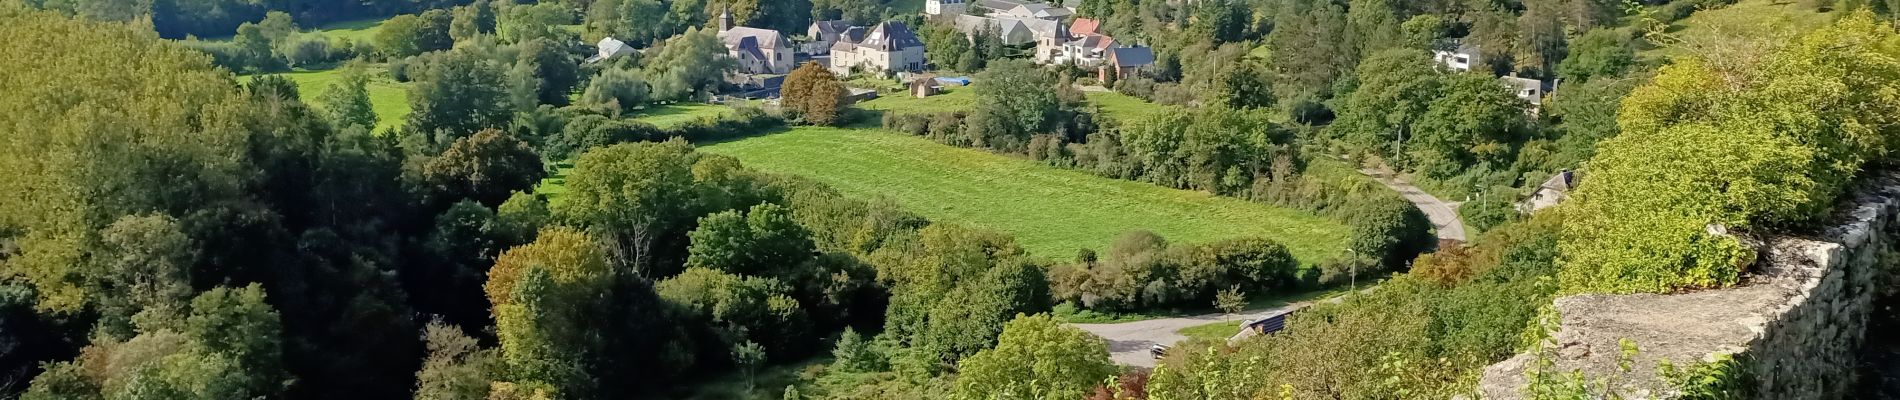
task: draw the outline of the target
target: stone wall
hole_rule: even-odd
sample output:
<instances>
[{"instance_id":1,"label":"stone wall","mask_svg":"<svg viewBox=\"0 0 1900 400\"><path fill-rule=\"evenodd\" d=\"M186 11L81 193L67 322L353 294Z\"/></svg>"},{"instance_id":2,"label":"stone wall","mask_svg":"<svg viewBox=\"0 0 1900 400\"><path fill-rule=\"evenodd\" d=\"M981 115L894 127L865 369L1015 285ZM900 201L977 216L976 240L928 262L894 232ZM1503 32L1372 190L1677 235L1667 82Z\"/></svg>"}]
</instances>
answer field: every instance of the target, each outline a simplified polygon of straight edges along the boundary
<instances>
[{"instance_id":1,"label":"stone wall","mask_svg":"<svg viewBox=\"0 0 1900 400\"><path fill-rule=\"evenodd\" d=\"M1558 298L1553 304L1561 319L1547 349L1556 372L1582 371L1588 381L1630 398L1672 398L1677 394L1658 376L1657 367L1665 359L1679 366L1726 354L1738 356L1751 379L1753 397L1765 399L1829 399L1845 397L1854 387L1856 360L1876 292L1872 288L1884 254L1893 246L1900 216L1900 174L1886 174L1863 185L1840 209L1833 225L1810 237L1782 236L1768 237L1761 257L1742 285L1725 289L1673 294L1581 295ZM1520 399L1528 380L1526 373L1537 357L1527 353L1485 368L1479 391L1488 399ZM1633 357L1625 356L1622 343L1627 339L1639 348ZM1620 364L1627 358L1632 363L1626 372Z\"/></svg>"}]
</instances>

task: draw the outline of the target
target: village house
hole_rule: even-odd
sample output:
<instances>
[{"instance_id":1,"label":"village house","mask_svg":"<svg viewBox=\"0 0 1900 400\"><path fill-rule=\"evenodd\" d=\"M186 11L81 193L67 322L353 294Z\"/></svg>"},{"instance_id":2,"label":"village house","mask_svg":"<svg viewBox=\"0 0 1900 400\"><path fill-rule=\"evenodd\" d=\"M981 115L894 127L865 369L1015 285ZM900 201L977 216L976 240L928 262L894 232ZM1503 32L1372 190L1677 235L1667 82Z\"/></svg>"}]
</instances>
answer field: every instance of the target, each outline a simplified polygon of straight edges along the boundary
<instances>
[{"instance_id":1,"label":"village house","mask_svg":"<svg viewBox=\"0 0 1900 400\"><path fill-rule=\"evenodd\" d=\"M1143 69L1151 65L1156 61L1152 49L1145 47L1123 47L1110 49L1106 61L1098 68L1097 79L1106 82L1112 68L1116 77L1124 77L1135 76Z\"/></svg>"},{"instance_id":2,"label":"village house","mask_svg":"<svg viewBox=\"0 0 1900 400\"><path fill-rule=\"evenodd\" d=\"M1470 71L1475 66L1482 66L1483 62L1479 47L1472 45L1455 42L1450 50L1434 50L1434 60L1449 69L1456 71Z\"/></svg>"},{"instance_id":3,"label":"village house","mask_svg":"<svg viewBox=\"0 0 1900 400\"><path fill-rule=\"evenodd\" d=\"M622 41L610 37L606 37L597 42L597 54L586 59L584 63L593 63L608 60L620 56L634 53L637 51Z\"/></svg>"},{"instance_id":4,"label":"village house","mask_svg":"<svg viewBox=\"0 0 1900 400\"><path fill-rule=\"evenodd\" d=\"M921 71L925 64L924 45L904 22L888 21L877 25L857 41L840 40L831 47L830 69L839 76L849 76L853 70L881 74Z\"/></svg>"},{"instance_id":5,"label":"village house","mask_svg":"<svg viewBox=\"0 0 1900 400\"><path fill-rule=\"evenodd\" d=\"M931 16L948 15L964 15L967 11L967 3L963 0L926 0L924 13Z\"/></svg>"},{"instance_id":6,"label":"village house","mask_svg":"<svg viewBox=\"0 0 1900 400\"><path fill-rule=\"evenodd\" d=\"M1060 22L1038 19L1009 16L992 16L956 15L954 22L956 28L967 35L991 35L1007 45L1012 46L1038 42L1045 39L1051 40L1068 37L1066 29Z\"/></svg>"},{"instance_id":7,"label":"village house","mask_svg":"<svg viewBox=\"0 0 1900 400\"><path fill-rule=\"evenodd\" d=\"M1515 208L1521 213L1530 213L1557 205L1568 198L1568 193L1575 183L1575 174L1571 171L1566 169L1558 172L1535 189L1529 197L1517 204Z\"/></svg>"},{"instance_id":8,"label":"village house","mask_svg":"<svg viewBox=\"0 0 1900 400\"><path fill-rule=\"evenodd\" d=\"M1545 96L1553 89L1551 85L1542 80L1510 76L1503 76L1498 79L1513 91L1517 97L1526 101L1529 105L1527 112L1536 116L1540 111Z\"/></svg>"},{"instance_id":9,"label":"village house","mask_svg":"<svg viewBox=\"0 0 1900 400\"><path fill-rule=\"evenodd\" d=\"M802 50L807 54L816 56L829 54L831 46L836 43L849 31L854 28L849 21L839 20L815 21L808 27L807 36L810 41L804 44ZM860 36L853 41L860 40L862 30L858 30Z\"/></svg>"},{"instance_id":10,"label":"village house","mask_svg":"<svg viewBox=\"0 0 1900 400\"><path fill-rule=\"evenodd\" d=\"M719 16L720 26L718 36L726 46L730 55L737 60L740 73L753 74L787 74L792 68L794 63L793 52L788 42L778 31L758 28L732 26L732 17L728 9Z\"/></svg>"},{"instance_id":11,"label":"village house","mask_svg":"<svg viewBox=\"0 0 1900 400\"><path fill-rule=\"evenodd\" d=\"M1118 47L1115 39L1099 33L1099 22L1093 19L1076 18L1065 32L1071 39L1064 42L1057 50L1045 57L1045 53L1039 50L1037 62L1047 64L1055 64L1070 63L1087 68L1097 67L1105 60L1110 49Z\"/></svg>"}]
</instances>

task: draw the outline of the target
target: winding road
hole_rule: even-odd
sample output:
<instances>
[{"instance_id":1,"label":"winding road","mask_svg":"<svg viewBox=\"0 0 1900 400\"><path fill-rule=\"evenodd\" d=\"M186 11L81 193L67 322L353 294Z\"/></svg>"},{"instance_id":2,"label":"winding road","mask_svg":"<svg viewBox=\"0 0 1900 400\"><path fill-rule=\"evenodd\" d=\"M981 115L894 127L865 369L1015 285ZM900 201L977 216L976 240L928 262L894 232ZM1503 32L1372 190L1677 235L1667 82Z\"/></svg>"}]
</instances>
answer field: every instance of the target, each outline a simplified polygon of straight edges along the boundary
<instances>
[{"instance_id":1,"label":"winding road","mask_svg":"<svg viewBox=\"0 0 1900 400\"><path fill-rule=\"evenodd\" d=\"M1106 324L1072 324L1077 327L1107 340L1111 357L1118 364L1147 368L1151 368L1156 364L1149 351L1154 344L1174 345L1187 339L1178 330L1224 320L1256 320L1290 312L1308 306L1311 302L1301 302L1274 308L1252 310L1239 314L1211 314ZM1359 171L1397 192L1425 213L1436 229L1438 239L1464 241L1466 237L1463 224L1453 204L1446 203L1400 178L1390 170L1367 168ZM1342 296L1327 301L1341 301Z\"/></svg>"},{"instance_id":2,"label":"winding road","mask_svg":"<svg viewBox=\"0 0 1900 400\"><path fill-rule=\"evenodd\" d=\"M1241 314L1227 314L1219 313L1184 317L1164 318L1120 323L1098 324L1072 324L1077 327L1107 340L1112 361L1119 364L1147 368L1155 367L1155 361L1149 351L1154 344L1174 345L1188 338L1177 332L1182 329L1227 320L1237 321L1261 319L1289 312L1304 307L1309 303L1296 303L1274 308L1249 311Z\"/></svg>"},{"instance_id":3,"label":"winding road","mask_svg":"<svg viewBox=\"0 0 1900 400\"><path fill-rule=\"evenodd\" d=\"M1464 226L1454 204L1444 202L1400 178L1390 170L1382 168L1365 168L1358 171L1370 177L1398 193L1425 213L1436 229L1438 239L1445 240L1466 241Z\"/></svg>"}]
</instances>

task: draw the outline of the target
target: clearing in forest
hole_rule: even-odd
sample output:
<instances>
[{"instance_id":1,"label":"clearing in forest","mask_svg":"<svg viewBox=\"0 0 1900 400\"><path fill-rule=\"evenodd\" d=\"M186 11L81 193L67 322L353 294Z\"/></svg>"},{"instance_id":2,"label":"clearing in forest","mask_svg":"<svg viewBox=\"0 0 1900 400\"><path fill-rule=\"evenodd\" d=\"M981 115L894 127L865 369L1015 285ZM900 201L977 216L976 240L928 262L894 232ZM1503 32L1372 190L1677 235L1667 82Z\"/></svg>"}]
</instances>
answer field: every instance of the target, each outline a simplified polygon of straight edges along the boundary
<instances>
[{"instance_id":1,"label":"clearing in forest","mask_svg":"<svg viewBox=\"0 0 1900 400\"><path fill-rule=\"evenodd\" d=\"M878 130L799 127L790 131L702 146L700 151L734 156L752 169L807 176L855 196L885 197L932 220L955 222L995 229L1013 234L1025 248L1036 255L1068 261L1082 248L1103 250L1118 236L1131 230L1148 229L1175 243L1200 242L1247 236L1267 237L1285 244L1302 263L1314 263L1343 251L1350 231L1340 223L1296 210L1200 192L1172 189L1145 183L1103 177L973 149L951 147L920 138Z\"/></svg>"}]
</instances>

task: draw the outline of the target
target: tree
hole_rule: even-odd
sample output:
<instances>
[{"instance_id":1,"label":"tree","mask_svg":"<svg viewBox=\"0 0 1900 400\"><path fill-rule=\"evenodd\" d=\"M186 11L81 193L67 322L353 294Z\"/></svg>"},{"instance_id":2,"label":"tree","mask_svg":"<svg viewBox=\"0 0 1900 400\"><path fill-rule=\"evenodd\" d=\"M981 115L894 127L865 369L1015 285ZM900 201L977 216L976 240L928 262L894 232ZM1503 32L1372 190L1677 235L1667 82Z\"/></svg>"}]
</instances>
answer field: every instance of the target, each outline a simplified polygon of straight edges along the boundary
<instances>
[{"instance_id":1,"label":"tree","mask_svg":"<svg viewBox=\"0 0 1900 400\"><path fill-rule=\"evenodd\" d=\"M1100 338L1074 327L1062 325L1046 314L1027 316L1019 315L1005 325L994 349L979 352L960 363L954 399L1006 399L1083 398L1093 386L1116 374L1117 368L1108 358L1107 345Z\"/></svg>"},{"instance_id":2,"label":"tree","mask_svg":"<svg viewBox=\"0 0 1900 400\"><path fill-rule=\"evenodd\" d=\"M693 219L693 182L691 167L696 158L690 146L680 140L662 143L640 143L620 144L594 150L581 155L568 179L568 191L553 210L557 218L588 229L609 243L616 263L630 268L642 276L665 276L656 272L656 246Z\"/></svg>"},{"instance_id":3,"label":"tree","mask_svg":"<svg viewBox=\"0 0 1900 400\"><path fill-rule=\"evenodd\" d=\"M417 33L422 27L422 22L414 15L405 14L396 16L384 21L375 35L373 40L378 51L386 57L397 58L414 56L425 51L418 42Z\"/></svg>"},{"instance_id":4,"label":"tree","mask_svg":"<svg viewBox=\"0 0 1900 400\"><path fill-rule=\"evenodd\" d=\"M485 205L499 205L513 192L531 188L545 173L540 157L524 142L497 129L486 129L471 136L457 139L440 155L429 160L423 169L423 178L433 185L439 199L472 199Z\"/></svg>"},{"instance_id":5,"label":"tree","mask_svg":"<svg viewBox=\"0 0 1900 400\"><path fill-rule=\"evenodd\" d=\"M423 362L423 367L416 374L415 398L419 400L472 400L489 398L491 383L495 378L492 374L500 365L494 350L481 348L477 340L466 335L456 326L438 321L426 325L423 335L427 348L427 356Z\"/></svg>"},{"instance_id":6,"label":"tree","mask_svg":"<svg viewBox=\"0 0 1900 400\"><path fill-rule=\"evenodd\" d=\"M237 50L237 64L245 66L246 70L252 72L260 72L278 69L280 64L273 50L273 42L265 35L260 27L250 23L246 23L239 26L232 42Z\"/></svg>"},{"instance_id":7,"label":"tree","mask_svg":"<svg viewBox=\"0 0 1900 400\"><path fill-rule=\"evenodd\" d=\"M1327 136L1343 140L1354 146L1354 150L1384 155L1388 163L1403 166L1405 161L1395 158L1404 155L1400 147L1407 141L1415 141L1418 134L1417 124L1440 93L1444 84L1442 75L1431 63L1429 53L1418 49L1389 49L1372 55L1357 70L1359 86L1345 97L1345 101L1338 108L1338 119L1325 129Z\"/></svg>"},{"instance_id":8,"label":"tree","mask_svg":"<svg viewBox=\"0 0 1900 400\"><path fill-rule=\"evenodd\" d=\"M795 267L812 257L815 248L806 230L794 221L790 209L775 204L768 203L754 206L743 215L733 211L717 213L700 218L698 227L688 234L692 244L688 248L687 267L703 267L743 275L759 275L784 279L793 277Z\"/></svg>"},{"instance_id":9,"label":"tree","mask_svg":"<svg viewBox=\"0 0 1900 400\"><path fill-rule=\"evenodd\" d=\"M455 7L452 12L453 16L449 33L452 39L458 42L468 40L483 34L493 33L496 29L497 22L493 6L485 0L477 0L467 5Z\"/></svg>"},{"instance_id":10,"label":"tree","mask_svg":"<svg viewBox=\"0 0 1900 400\"><path fill-rule=\"evenodd\" d=\"M1569 55L1557 67L1557 72L1574 84L1587 81L1594 77L1610 77L1618 75L1635 63L1633 48L1627 35L1611 29L1597 29L1587 32L1569 46Z\"/></svg>"},{"instance_id":11,"label":"tree","mask_svg":"<svg viewBox=\"0 0 1900 400\"><path fill-rule=\"evenodd\" d=\"M338 80L334 82L321 93L316 100L317 106L325 111L331 122L340 129L346 129L350 127L357 127L367 131L377 125L377 118L367 92L368 77L361 67L351 66L345 68L341 73Z\"/></svg>"},{"instance_id":12,"label":"tree","mask_svg":"<svg viewBox=\"0 0 1900 400\"><path fill-rule=\"evenodd\" d=\"M736 61L727 55L723 44L711 30L688 28L685 32L668 40L657 50L657 54L647 60L645 74L653 86L653 94L656 99L672 101L682 101L701 97L711 92L721 84L726 74L737 68Z\"/></svg>"},{"instance_id":13,"label":"tree","mask_svg":"<svg viewBox=\"0 0 1900 400\"><path fill-rule=\"evenodd\" d=\"M473 50L454 50L430 64L426 79L411 86L408 97L412 110L405 128L406 134L423 135L432 143L441 145L483 129L504 127L512 117L514 109L504 85L502 68Z\"/></svg>"},{"instance_id":14,"label":"tree","mask_svg":"<svg viewBox=\"0 0 1900 400\"><path fill-rule=\"evenodd\" d=\"M1390 0L1353 0L1347 8L1346 19L1348 23L1349 35L1355 41L1353 45L1362 56L1367 56L1387 48L1401 46L1401 16Z\"/></svg>"},{"instance_id":15,"label":"tree","mask_svg":"<svg viewBox=\"0 0 1900 400\"><path fill-rule=\"evenodd\" d=\"M1240 286L1236 285L1219 291L1213 304L1216 308L1229 315L1236 314L1244 310L1247 305L1246 296L1240 290Z\"/></svg>"},{"instance_id":16,"label":"tree","mask_svg":"<svg viewBox=\"0 0 1900 400\"><path fill-rule=\"evenodd\" d=\"M485 285L485 291L492 305L502 357L511 377L518 382L536 382L552 385L557 392L577 396L593 392L595 383L589 371L591 363L600 357L600 341L591 333L599 320L591 316L610 286L612 274L603 251L586 234L567 228L556 227L544 230L534 242L508 250L498 258Z\"/></svg>"},{"instance_id":17,"label":"tree","mask_svg":"<svg viewBox=\"0 0 1900 400\"><path fill-rule=\"evenodd\" d=\"M731 353L733 361L745 375L746 382L745 391L749 392L753 390L756 371L768 359L762 348L756 343L748 341L733 345Z\"/></svg>"},{"instance_id":18,"label":"tree","mask_svg":"<svg viewBox=\"0 0 1900 400\"><path fill-rule=\"evenodd\" d=\"M1527 124L1526 103L1492 77L1474 74L1457 74L1446 77L1441 96L1432 100L1415 124L1415 134L1406 150L1407 166L1430 177L1441 178L1453 176L1468 166L1483 162L1502 164L1509 160L1510 144L1521 142Z\"/></svg>"},{"instance_id":19,"label":"tree","mask_svg":"<svg viewBox=\"0 0 1900 400\"><path fill-rule=\"evenodd\" d=\"M614 68L606 70L592 79L580 98L580 104L593 108L607 108L617 113L626 112L637 106L647 103L651 98L651 88L638 71Z\"/></svg>"},{"instance_id":20,"label":"tree","mask_svg":"<svg viewBox=\"0 0 1900 400\"><path fill-rule=\"evenodd\" d=\"M1341 72L1350 70L1357 61L1357 52L1346 39L1349 37L1345 12L1332 2L1304 0L1288 0L1274 19L1273 30L1266 37L1266 45L1270 50L1270 64L1274 69L1273 92L1277 94L1282 108L1298 120L1312 120L1324 114L1319 112L1320 103L1332 96L1330 89Z\"/></svg>"},{"instance_id":21,"label":"tree","mask_svg":"<svg viewBox=\"0 0 1900 400\"><path fill-rule=\"evenodd\" d=\"M182 232L177 220L164 215L123 216L100 232L103 247L97 255L101 269L90 276L102 290L96 302L100 305L102 331L124 337L132 337L133 322L138 319L164 319L182 317L192 294L190 270L199 257L194 242Z\"/></svg>"},{"instance_id":22,"label":"tree","mask_svg":"<svg viewBox=\"0 0 1900 400\"><path fill-rule=\"evenodd\" d=\"M807 62L785 78L781 91L781 105L792 115L803 122L814 125L832 125L838 122L844 103L845 91L842 85L830 71L813 62Z\"/></svg>"},{"instance_id":23,"label":"tree","mask_svg":"<svg viewBox=\"0 0 1900 400\"><path fill-rule=\"evenodd\" d=\"M523 43L537 39L544 39L556 43L565 43L569 34L561 26L573 23L573 16L564 5L557 3L536 3L511 6L504 9L497 24L498 36L505 41L512 43Z\"/></svg>"},{"instance_id":24,"label":"tree","mask_svg":"<svg viewBox=\"0 0 1900 400\"><path fill-rule=\"evenodd\" d=\"M516 67L530 71L532 77L538 80L537 90L533 92L538 104L547 104L557 106L568 105L571 94L580 80L579 62L556 42L543 38L535 38L520 43Z\"/></svg>"},{"instance_id":25,"label":"tree","mask_svg":"<svg viewBox=\"0 0 1900 400\"><path fill-rule=\"evenodd\" d=\"M289 14L279 11L270 11L265 13L265 17L260 21L256 25L260 30L264 37L268 38L271 43L281 43L299 30Z\"/></svg>"},{"instance_id":26,"label":"tree","mask_svg":"<svg viewBox=\"0 0 1900 400\"><path fill-rule=\"evenodd\" d=\"M1022 148L1031 133L1044 131L1050 124L1051 117L1057 113L1060 104L1055 94L1056 79L1051 74L1027 61L1003 61L994 63L975 78L983 83L976 86L977 105L973 113L982 115L997 124L997 129L990 130L980 140L989 147L1013 151Z\"/></svg>"}]
</instances>

